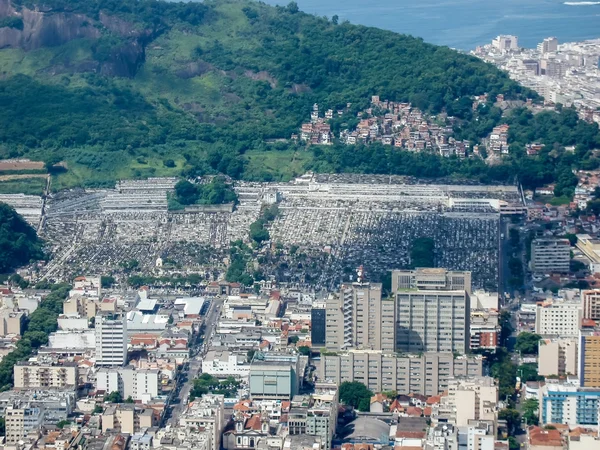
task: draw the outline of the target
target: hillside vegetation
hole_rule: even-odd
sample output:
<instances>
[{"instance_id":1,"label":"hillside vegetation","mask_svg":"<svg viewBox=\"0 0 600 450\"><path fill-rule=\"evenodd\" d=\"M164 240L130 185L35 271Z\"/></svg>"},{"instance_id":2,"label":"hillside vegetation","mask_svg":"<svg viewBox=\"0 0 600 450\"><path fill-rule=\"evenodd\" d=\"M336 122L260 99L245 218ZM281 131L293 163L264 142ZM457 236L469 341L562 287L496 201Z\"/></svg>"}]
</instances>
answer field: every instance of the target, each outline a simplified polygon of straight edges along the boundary
<instances>
[{"instance_id":1,"label":"hillside vegetation","mask_svg":"<svg viewBox=\"0 0 600 450\"><path fill-rule=\"evenodd\" d=\"M202 3L172 3L148 0L101 1L17 0L12 4L18 16L26 8L41 7L48 21L59 14L70 19L78 37L70 40L58 33L51 43L34 48L8 43L0 53L0 66L5 75L0 82L0 103L7 106L0 111L0 158L25 156L53 163L64 159L68 169L53 181L54 190L75 185L107 186L119 178L217 173L253 180L288 179L307 170L398 173L422 176L464 176L487 180L511 181L522 165L522 150L509 162L489 169L482 161L443 160L435 155L410 155L390 148L314 147L308 150L287 140L308 117L313 102L332 109L350 107L351 114L366 108L372 94L395 101L409 101L423 110L435 113L443 111L465 120L456 133L474 141L486 135L501 119L501 113L491 106L472 112L469 96L487 93L491 99L501 92L509 99L537 98L496 69L474 58L403 35L303 14L294 2L283 8L245 0L209 0ZM559 139L558 158L553 157L551 166L540 160L542 167L534 180L555 180L575 162L562 159L563 145L579 145L579 152L590 168L598 164L590 151L600 144L596 125L581 143L578 137ZM538 124L531 118L520 117L518 123L524 127L514 139L519 150ZM13 20L8 24L16 29L20 26ZM550 119L557 126L561 120Z\"/></svg>"},{"instance_id":2,"label":"hillside vegetation","mask_svg":"<svg viewBox=\"0 0 600 450\"><path fill-rule=\"evenodd\" d=\"M33 260L41 259L43 255L40 242L35 231L21 216L17 214L13 208L6 204L0 202L0 274L9 272L13 269L26 264Z\"/></svg>"}]
</instances>

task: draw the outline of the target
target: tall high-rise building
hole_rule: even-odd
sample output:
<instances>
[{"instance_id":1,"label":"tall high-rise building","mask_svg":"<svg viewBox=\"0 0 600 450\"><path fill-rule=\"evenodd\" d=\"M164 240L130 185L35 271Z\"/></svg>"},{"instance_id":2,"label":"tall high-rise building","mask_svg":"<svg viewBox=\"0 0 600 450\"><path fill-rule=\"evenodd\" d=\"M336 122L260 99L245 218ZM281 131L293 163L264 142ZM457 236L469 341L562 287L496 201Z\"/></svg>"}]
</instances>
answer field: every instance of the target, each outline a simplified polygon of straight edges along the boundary
<instances>
[{"instance_id":1,"label":"tall high-rise building","mask_svg":"<svg viewBox=\"0 0 600 450\"><path fill-rule=\"evenodd\" d=\"M96 366L123 366L127 361L127 323L126 316L115 314L96 315L95 324L96 362Z\"/></svg>"},{"instance_id":2,"label":"tall high-rise building","mask_svg":"<svg viewBox=\"0 0 600 450\"><path fill-rule=\"evenodd\" d=\"M557 52L558 48L558 41L556 37L547 37L549 38L545 38L542 42L538 44L537 48L540 53L544 54Z\"/></svg>"},{"instance_id":3,"label":"tall high-rise building","mask_svg":"<svg viewBox=\"0 0 600 450\"><path fill-rule=\"evenodd\" d=\"M568 239L534 239L531 244L531 261L532 271L536 273L550 273L554 272L563 273L568 273L570 268L570 243Z\"/></svg>"},{"instance_id":4,"label":"tall high-rise building","mask_svg":"<svg viewBox=\"0 0 600 450\"><path fill-rule=\"evenodd\" d=\"M464 353L469 350L470 332L469 326L470 308L471 276L470 272L452 272L440 268L392 271L392 286L395 302L397 323L396 334L396 351L415 352L457 352Z\"/></svg>"},{"instance_id":5,"label":"tall high-rise building","mask_svg":"<svg viewBox=\"0 0 600 450\"><path fill-rule=\"evenodd\" d=\"M578 373L579 377L579 383L581 387L590 388L600 388L600 333L593 327L582 327L579 338L579 369Z\"/></svg>"},{"instance_id":6,"label":"tall high-rise building","mask_svg":"<svg viewBox=\"0 0 600 450\"><path fill-rule=\"evenodd\" d=\"M362 281L362 268L360 268L357 282L342 285L339 295L332 295L326 302L326 347L331 350L362 349L394 351L395 345L395 304L393 300L382 300L382 283L371 283Z\"/></svg>"},{"instance_id":7,"label":"tall high-rise building","mask_svg":"<svg viewBox=\"0 0 600 450\"><path fill-rule=\"evenodd\" d=\"M313 308L311 310L311 345L314 347L324 347L326 344L326 304L321 304L313 305Z\"/></svg>"}]
</instances>

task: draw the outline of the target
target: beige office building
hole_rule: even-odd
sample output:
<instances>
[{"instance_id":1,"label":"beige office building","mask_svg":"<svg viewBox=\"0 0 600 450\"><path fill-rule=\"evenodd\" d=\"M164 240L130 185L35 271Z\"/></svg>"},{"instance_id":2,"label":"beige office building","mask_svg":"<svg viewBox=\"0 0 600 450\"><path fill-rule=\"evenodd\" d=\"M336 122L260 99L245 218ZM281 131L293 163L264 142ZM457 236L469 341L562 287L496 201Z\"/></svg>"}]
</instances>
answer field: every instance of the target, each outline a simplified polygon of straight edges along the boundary
<instances>
[{"instance_id":1,"label":"beige office building","mask_svg":"<svg viewBox=\"0 0 600 450\"><path fill-rule=\"evenodd\" d=\"M20 311L4 310L0 316L0 336L5 337L3 336L11 335L20 336L23 331L23 325L26 317L24 312Z\"/></svg>"},{"instance_id":2,"label":"beige office building","mask_svg":"<svg viewBox=\"0 0 600 450\"><path fill-rule=\"evenodd\" d=\"M96 315L99 310L98 306L97 299L90 298L77 294L64 300L63 305L63 314L74 316L76 315L90 319Z\"/></svg>"},{"instance_id":3,"label":"beige office building","mask_svg":"<svg viewBox=\"0 0 600 450\"><path fill-rule=\"evenodd\" d=\"M26 361L20 361L14 367L14 389L53 388L64 388L77 386L77 364L68 362L62 364L44 363L38 363Z\"/></svg>"},{"instance_id":4,"label":"beige office building","mask_svg":"<svg viewBox=\"0 0 600 450\"><path fill-rule=\"evenodd\" d=\"M382 284L378 283L357 282L343 285L339 294L330 296L326 302L326 349L335 351L353 349L361 349L395 351L395 302L391 300L382 300L381 295Z\"/></svg>"},{"instance_id":5,"label":"beige office building","mask_svg":"<svg viewBox=\"0 0 600 450\"><path fill-rule=\"evenodd\" d=\"M339 384L345 381L357 381L362 383L374 392L391 391L396 391L400 394L418 393L424 395L436 395L448 389L449 379L454 376L482 376L482 356L463 356L455 358L452 353L425 353L418 355L399 355L380 351L358 350L352 350L338 355L322 355L318 370L318 380Z\"/></svg>"},{"instance_id":6,"label":"beige office building","mask_svg":"<svg viewBox=\"0 0 600 450\"><path fill-rule=\"evenodd\" d=\"M140 432L140 430L158 425L158 415L153 409L146 407L142 407L132 404L112 404L107 407L102 415L102 432L105 433L110 429L119 429L124 433L134 434Z\"/></svg>"},{"instance_id":7,"label":"beige office building","mask_svg":"<svg viewBox=\"0 0 600 450\"><path fill-rule=\"evenodd\" d=\"M577 366L578 362L578 347L576 338L563 338L561 339L543 339L539 342L538 359L538 374L541 376L553 376L557 375L561 376L569 374L577 376L578 370Z\"/></svg>"},{"instance_id":8,"label":"beige office building","mask_svg":"<svg viewBox=\"0 0 600 450\"><path fill-rule=\"evenodd\" d=\"M396 330L397 340L396 350L410 352L454 352L465 353L469 350L470 336L470 306L471 276L470 272L453 272L442 269L418 269L414 271L392 271L392 288L396 301L397 326Z\"/></svg>"}]
</instances>

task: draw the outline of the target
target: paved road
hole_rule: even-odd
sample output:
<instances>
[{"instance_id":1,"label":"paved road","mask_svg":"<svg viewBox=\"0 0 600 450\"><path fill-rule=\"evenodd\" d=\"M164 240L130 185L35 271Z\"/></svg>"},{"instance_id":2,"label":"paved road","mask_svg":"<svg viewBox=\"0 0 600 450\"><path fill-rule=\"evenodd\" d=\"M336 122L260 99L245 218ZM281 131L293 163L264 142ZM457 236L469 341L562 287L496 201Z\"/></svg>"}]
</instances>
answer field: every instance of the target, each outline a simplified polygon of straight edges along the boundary
<instances>
[{"instance_id":1,"label":"paved road","mask_svg":"<svg viewBox=\"0 0 600 450\"><path fill-rule=\"evenodd\" d=\"M169 424L176 424L179 420L179 418L185 409L188 397L193 385L194 379L201 374L201 370L202 360L208 350L209 345L212 340L220 314L223 303L223 299L217 298L213 298L208 311L204 319L204 338L200 345L191 349L191 356L188 370L180 375L178 383L181 387L177 396L178 400L173 406L168 421Z\"/></svg>"}]
</instances>

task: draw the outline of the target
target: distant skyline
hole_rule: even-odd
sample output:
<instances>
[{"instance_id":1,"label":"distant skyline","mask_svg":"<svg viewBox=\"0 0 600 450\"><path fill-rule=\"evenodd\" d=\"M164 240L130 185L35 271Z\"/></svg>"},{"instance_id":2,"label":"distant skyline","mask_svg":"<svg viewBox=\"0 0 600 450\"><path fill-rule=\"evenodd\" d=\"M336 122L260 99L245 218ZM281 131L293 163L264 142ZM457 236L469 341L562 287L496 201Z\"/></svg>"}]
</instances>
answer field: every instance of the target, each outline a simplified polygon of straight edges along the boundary
<instances>
[{"instance_id":1,"label":"distant skyline","mask_svg":"<svg viewBox=\"0 0 600 450\"><path fill-rule=\"evenodd\" d=\"M337 14L341 20L348 20L353 23L382 28L423 38L427 42L444 45L463 50L471 50L477 46L489 43L498 34L510 34L517 35L521 46L534 47L546 37L555 36L562 42L587 40L600 37L600 1L524 0L506 0L502 2L492 2L486 0L373 0L366 2L359 0L296 0L301 10L330 18ZM288 0L264 0L269 4L287 5Z\"/></svg>"}]
</instances>

